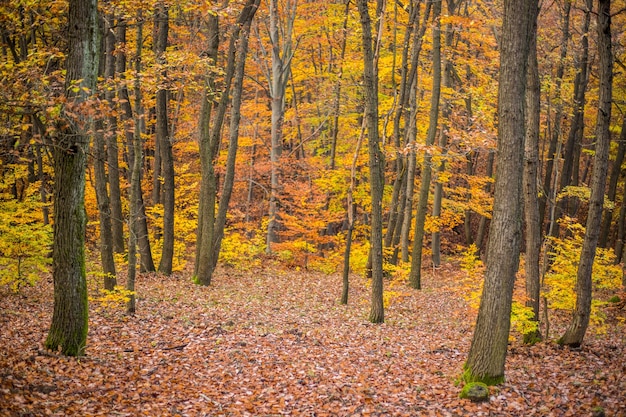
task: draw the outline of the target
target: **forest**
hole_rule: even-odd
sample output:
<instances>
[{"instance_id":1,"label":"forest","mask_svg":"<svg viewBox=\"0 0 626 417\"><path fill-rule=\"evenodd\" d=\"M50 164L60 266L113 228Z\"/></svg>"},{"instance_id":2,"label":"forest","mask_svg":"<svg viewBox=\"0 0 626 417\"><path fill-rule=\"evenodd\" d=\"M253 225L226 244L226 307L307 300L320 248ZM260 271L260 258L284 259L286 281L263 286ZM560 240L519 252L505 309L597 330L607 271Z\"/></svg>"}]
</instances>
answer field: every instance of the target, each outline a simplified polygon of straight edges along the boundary
<instances>
[{"instance_id":1,"label":"forest","mask_svg":"<svg viewBox=\"0 0 626 417\"><path fill-rule=\"evenodd\" d=\"M21 0L0 2L0 342L0 416L279 416L626 416L626 3L619 0L378 0Z\"/></svg>"}]
</instances>

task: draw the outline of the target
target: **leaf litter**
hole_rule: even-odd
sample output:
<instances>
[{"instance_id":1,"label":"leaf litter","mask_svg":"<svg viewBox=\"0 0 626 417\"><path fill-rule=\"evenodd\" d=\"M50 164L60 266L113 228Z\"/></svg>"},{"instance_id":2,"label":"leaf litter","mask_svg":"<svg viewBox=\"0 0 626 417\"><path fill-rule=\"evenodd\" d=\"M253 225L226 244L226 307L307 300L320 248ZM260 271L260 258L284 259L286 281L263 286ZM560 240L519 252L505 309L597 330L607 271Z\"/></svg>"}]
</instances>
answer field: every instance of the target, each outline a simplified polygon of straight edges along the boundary
<instances>
[{"instance_id":1,"label":"leaf litter","mask_svg":"<svg viewBox=\"0 0 626 417\"><path fill-rule=\"evenodd\" d=\"M210 287L198 287L185 278L142 274L137 282L137 314L127 317L121 308L101 308L91 303L87 355L79 359L63 357L43 348L53 308L53 290L50 280L43 280L36 287L24 289L21 295L0 294L0 416L286 416L590 416L602 409L607 416L626 416L626 360L623 309L620 320L609 320L607 335L589 334L581 350L559 348L553 341L526 347L515 341L510 344L504 384L491 388L490 402L477 404L459 398L459 378L471 341L475 314L459 294L459 282L452 267L446 266L425 278L423 291L406 290L410 295L396 299L386 311L386 324L374 325L367 322L369 291L363 278L352 276L349 305L338 305L342 277L303 271L290 271L268 268L248 273L221 268Z\"/></svg>"}]
</instances>

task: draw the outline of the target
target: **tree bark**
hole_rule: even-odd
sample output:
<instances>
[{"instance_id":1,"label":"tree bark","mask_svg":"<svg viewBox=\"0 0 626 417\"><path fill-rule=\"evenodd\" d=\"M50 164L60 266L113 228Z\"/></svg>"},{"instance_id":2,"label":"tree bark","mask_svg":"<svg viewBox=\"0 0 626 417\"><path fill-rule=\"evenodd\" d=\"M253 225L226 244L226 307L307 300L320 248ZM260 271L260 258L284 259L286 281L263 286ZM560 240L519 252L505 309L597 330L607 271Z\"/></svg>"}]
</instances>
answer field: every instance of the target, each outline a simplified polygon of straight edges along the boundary
<instances>
[{"instance_id":1,"label":"tree bark","mask_svg":"<svg viewBox=\"0 0 626 417\"><path fill-rule=\"evenodd\" d=\"M266 243L266 250L268 254L272 252L271 245L277 241L277 231L279 224L279 216L278 212L280 184L279 176L280 160L282 152L283 140L282 128L284 119L285 94L291 68L291 60L293 56L292 34L297 4L296 0L286 2L285 18L286 26L280 27L281 19L278 8L278 0L270 0L269 6L270 18L269 36L272 50L271 57L271 75L268 74L271 114L271 138L270 161L271 166L270 183L269 219Z\"/></svg>"},{"instance_id":2,"label":"tree bark","mask_svg":"<svg viewBox=\"0 0 626 417\"><path fill-rule=\"evenodd\" d=\"M612 166L609 181L607 194L608 200L615 204L618 182L622 171L621 167L626 153L626 117L623 117L622 126L615 160ZM601 234L598 245L604 248L608 247L609 240L614 208L605 208Z\"/></svg>"},{"instance_id":3,"label":"tree bark","mask_svg":"<svg viewBox=\"0 0 626 417\"><path fill-rule=\"evenodd\" d=\"M214 81L210 76L207 80L201 112L200 129L200 144L202 179L201 186L201 199L199 209L199 218L194 281L201 285L210 285L218 257L232 185L234 172L228 166L223 193L216 219L215 204L217 197L217 180L213 166L217 153L226 109L230 100L230 90L234 79L235 89L232 100L230 136L230 143L227 166L234 159L237 145L239 112L242 84L244 64L247 48L247 39L241 42L242 30L247 35L252 20L258 8L260 0L248 0L231 32L227 64L224 80L224 85L213 122L209 127L214 96ZM218 21L215 15L209 18L209 56L216 59L219 45L218 32Z\"/></svg>"},{"instance_id":4,"label":"tree bark","mask_svg":"<svg viewBox=\"0 0 626 417\"><path fill-rule=\"evenodd\" d=\"M63 114L66 119L60 121L60 131L55 141L53 149L55 179L54 192L54 213L55 217L53 255L54 303L53 317L45 345L47 349L56 350L60 348L63 355L80 356L84 354L88 329L88 304L84 254L86 218L84 203L86 161L89 145L89 119L81 107L90 97L95 88L98 69L98 21L97 0L69 0L67 35L69 42L66 63L66 73L65 92L67 100ZM79 116L75 118L70 114L76 112Z\"/></svg>"},{"instance_id":5,"label":"tree bark","mask_svg":"<svg viewBox=\"0 0 626 417\"><path fill-rule=\"evenodd\" d=\"M537 0L505 0L501 46L498 115L499 113L497 167L494 206L487 247L487 261L484 284L477 321L465 369L464 379L468 382L481 381L490 385L497 384L503 380L509 333L513 286L519 261L521 237L522 207L521 201L524 146L526 70L528 56L530 23L537 8Z\"/></svg>"},{"instance_id":6,"label":"tree bark","mask_svg":"<svg viewBox=\"0 0 626 417\"><path fill-rule=\"evenodd\" d=\"M384 157L380 149L380 142L378 128L378 78L376 66L377 62L373 47L371 22L367 0L358 0L357 4L361 21L364 69L365 108L368 137L368 146L370 178L371 213L370 255L372 259L372 292L369 319L372 323L384 323L383 284L382 206ZM377 18L383 21L382 9L380 14Z\"/></svg>"},{"instance_id":7,"label":"tree bark","mask_svg":"<svg viewBox=\"0 0 626 417\"><path fill-rule=\"evenodd\" d=\"M562 86L570 34L569 30L571 5L571 1L565 1L563 5L563 17L561 35L561 43L560 54L556 72L555 85L555 96L556 108L552 134L546 159L546 168L543 187L544 187L543 195L540 200L540 220L543 226L545 214L548 199L546 198L552 194L551 188L555 155L560 158L560 155L556 153L557 145L561 140L562 130L563 108L561 97ZM553 230L553 227L547 226Z\"/></svg>"},{"instance_id":8,"label":"tree bark","mask_svg":"<svg viewBox=\"0 0 626 417\"><path fill-rule=\"evenodd\" d=\"M538 323L539 315L540 289L540 273L539 262L541 246L541 228L537 185L538 181L540 113L540 83L537 56L537 17L539 10L538 6L532 19L528 60L528 64L526 100L527 112L524 158L523 186L524 192L524 215L526 230L525 277L526 306L532 308L533 314L532 320ZM531 344L541 340L541 335L538 329L524 335L524 342Z\"/></svg>"},{"instance_id":9,"label":"tree bark","mask_svg":"<svg viewBox=\"0 0 626 417\"><path fill-rule=\"evenodd\" d=\"M117 125L117 118L112 112L107 119L107 123L105 135L106 143L108 172L109 192L111 215L111 228L112 232L113 248L116 253L124 253L124 246L123 219L120 184L119 159ZM116 58L114 54L115 49L116 37L113 28L113 16L107 15L105 18L105 31L104 35L105 41L105 65L104 72L105 82L109 83L113 83L115 76L115 72ZM112 85L107 86L104 96L109 105L112 110L116 108L115 99L115 90Z\"/></svg>"},{"instance_id":10,"label":"tree bark","mask_svg":"<svg viewBox=\"0 0 626 417\"><path fill-rule=\"evenodd\" d=\"M608 167L608 159L610 144L610 119L611 115L613 55L611 45L611 31L610 0L599 0L599 8L597 16L597 43L598 47L600 82L597 119L596 126L596 141L593 173L586 229L577 275L576 288L576 304L571 324L558 342L562 345L577 347L582 344L590 318L592 293L592 269L599 236L604 198L604 190Z\"/></svg>"},{"instance_id":11,"label":"tree bark","mask_svg":"<svg viewBox=\"0 0 626 417\"><path fill-rule=\"evenodd\" d=\"M168 122L168 116L167 89L161 87L156 94L156 140L159 144L159 150L162 164L163 188L163 237L162 254L158 269L162 273L168 275L172 274L174 243L174 216L175 194L173 154ZM163 2L158 2L156 13L157 32L155 42L155 51L157 64L166 65L165 55L168 39L169 17L168 10ZM160 75L164 78L167 78L165 68Z\"/></svg>"},{"instance_id":12,"label":"tree bark","mask_svg":"<svg viewBox=\"0 0 626 417\"><path fill-rule=\"evenodd\" d=\"M409 279L409 284L412 288L421 289L421 277L422 255L425 222L432 172L432 152L427 150L424 156L424 160L422 166L422 172L419 197L415 221L415 233L412 251L411 265ZM433 44L432 48L433 70L433 84L431 98L431 105L429 117L429 125L426 140L426 146L430 147L434 144L436 135L439 115L439 106L441 90L441 26L440 22L441 6L441 2L435 2L433 5Z\"/></svg>"}]
</instances>

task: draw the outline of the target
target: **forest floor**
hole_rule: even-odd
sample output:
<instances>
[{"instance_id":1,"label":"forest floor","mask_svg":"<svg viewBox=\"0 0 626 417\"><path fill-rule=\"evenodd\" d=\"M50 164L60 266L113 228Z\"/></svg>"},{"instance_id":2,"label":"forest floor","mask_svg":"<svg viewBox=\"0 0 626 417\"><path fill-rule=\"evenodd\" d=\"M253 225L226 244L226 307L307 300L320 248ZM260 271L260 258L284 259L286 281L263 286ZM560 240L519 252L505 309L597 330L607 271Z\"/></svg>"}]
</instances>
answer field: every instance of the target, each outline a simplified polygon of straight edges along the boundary
<instances>
[{"instance_id":1,"label":"forest floor","mask_svg":"<svg viewBox=\"0 0 626 417\"><path fill-rule=\"evenodd\" d=\"M475 314L459 294L458 269L446 264L433 275L425 277L422 291L403 289L405 296L396 298L386 312L386 324L374 325L367 322L369 290L362 277L352 277L349 306L338 305L341 276L267 268L250 273L221 268L210 287L195 286L188 278L141 274L137 281L137 314L132 317L125 315L122 307L107 307L91 302L87 355L81 359L65 358L42 349L53 309L53 289L49 278L17 295L0 293L0 416L368 416L600 416L600 406L607 417L626 416L626 339L623 310L609 313L607 335L589 333L582 349L559 348L552 340L529 347L512 341L507 358L506 383L492 388L490 402L477 404L459 398L458 379L469 348ZM564 323L551 324L557 336Z\"/></svg>"}]
</instances>

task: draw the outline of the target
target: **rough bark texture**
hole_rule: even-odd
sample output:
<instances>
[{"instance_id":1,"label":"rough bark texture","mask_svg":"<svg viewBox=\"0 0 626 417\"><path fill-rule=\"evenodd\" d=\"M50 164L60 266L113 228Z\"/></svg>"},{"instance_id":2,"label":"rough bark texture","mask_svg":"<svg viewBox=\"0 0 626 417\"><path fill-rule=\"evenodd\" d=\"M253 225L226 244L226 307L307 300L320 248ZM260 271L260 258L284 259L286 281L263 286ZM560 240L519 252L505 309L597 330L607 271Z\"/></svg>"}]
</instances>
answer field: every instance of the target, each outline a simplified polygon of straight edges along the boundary
<instances>
[{"instance_id":1,"label":"rough bark texture","mask_svg":"<svg viewBox=\"0 0 626 417\"><path fill-rule=\"evenodd\" d=\"M412 251L411 267L409 278L409 285L414 288L421 289L421 277L422 255L425 222L432 174L432 157L431 153L427 151L424 156L419 196L415 221L415 234ZM433 83L431 99L431 106L429 116L429 125L426 140L426 146L433 146L436 137L439 114L439 106L441 90L441 27L440 22L441 6L441 2L435 2L433 5L433 44L432 48L433 70Z\"/></svg>"},{"instance_id":2,"label":"rough bark texture","mask_svg":"<svg viewBox=\"0 0 626 417\"><path fill-rule=\"evenodd\" d=\"M521 237L522 206L521 202L525 122L526 67L529 43L528 37L531 19L537 7L535 0L505 0L501 47L498 113L499 111L497 169L494 206L487 247L487 261L484 284L478 316L464 376L465 381L479 381L489 384L497 384L503 380L509 333L513 285L518 267Z\"/></svg>"},{"instance_id":3,"label":"rough bark texture","mask_svg":"<svg viewBox=\"0 0 626 417\"><path fill-rule=\"evenodd\" d=\"M377 72L375 66L375 59L372 42L372 29L367 0L358 0L357 4L361 21L364 64L364 79L366 119L368 135L368 147L370 172L371 220L370 255L372 259L372 293L369 320L373 323L384 323L383 286L383 273L382 264L383 260L382 229L382 202L384 157L380 149L378 126L378 103Z\"/></svg>"},{"instance_id":4,"label":"rough bark texture","mask_svg":"<svg viewBox=\"0 0 626 417\"><path fill-rule=\"evenodd\" d=\"M600 229L604 197L604 190L608 167L608 159L610 144L610 134L609 130L611 113L613 56L611 47L610 12L610 0L599 0L599 8L597 16L597 36L598 54L600 58L599 72L600 76L600 83L596 131L596 141L593 173L586 229L577 275L576 290L576 304L571 324L565 333L559 340L559 344L576 347L582 344L589 322L591 307L592 283L591 275Z\"/></svg>"},{"instance_id":5,"label":"rough bark texture","mask_svg":"<svg viewBox=\"0 0 626 417\"><path fill-rule=\"evenodd\" d=\"M78 107L67 113L79 112L77 119L68 114L60 123L60 130L53 150L55 179L54 192L54 211L55 215L53 255L54 307L51 325L45 344L46 348L53 350L61 349L62 354L73 356L84 355L88 328L88 307L84 247L86 220L84 201L86 160L89 145L88 126L88 118L81 115ZM66 94L68 101L68 106L79 106L86 101L95 87L98 63L98 31L97 0L69 0L67 35L69 42L66 63ZM80 79L80 85L88 90L69 88Z\"/></svg>"},{"instance_id":6,"label":"rough bark texture","mask_svg":"<svg viewBox=\"0 0 626 417\"><path fill-rule=\"evenodd\" d=\"M174 209L175 199L174 166L171 141L168 120L167 90L163 88L158 90L156 94L156 140L159 144L159 151L161 156L163 183L163 237L162 254L158 271L167 275L172 274L172 269L174 245ZM167 7L163 3L159 3L156 10L157 33L155 41L155 52L158 64L165 65L165 53L167 46L169 19ZM162 71L161 77L166 77L166 72Z\"/></svg>"},{"instance_id":7,"label":"rough bark texture","mask_svg":"<svg viewBox=\"0 0 626 417\"><path fill-rule=\"evenodd\" d=\"M538 68L536 43L537 15L540 8L536 7L536 13L532 19L528 60L528 66L526 99L527 113L524 158L523 186L524 192L524 214L526 234L525 269L525 276L526 306L532 308L534 316L533 320L538 321L539 316L540 286L540 274L539 261L541 246L541 228L537 185L538 181L540 110L540 82ZM524 343L534 343L542 338L538 330L524 335Z\"/></svg>"}]
</instances>

